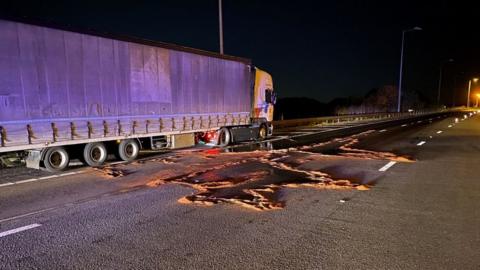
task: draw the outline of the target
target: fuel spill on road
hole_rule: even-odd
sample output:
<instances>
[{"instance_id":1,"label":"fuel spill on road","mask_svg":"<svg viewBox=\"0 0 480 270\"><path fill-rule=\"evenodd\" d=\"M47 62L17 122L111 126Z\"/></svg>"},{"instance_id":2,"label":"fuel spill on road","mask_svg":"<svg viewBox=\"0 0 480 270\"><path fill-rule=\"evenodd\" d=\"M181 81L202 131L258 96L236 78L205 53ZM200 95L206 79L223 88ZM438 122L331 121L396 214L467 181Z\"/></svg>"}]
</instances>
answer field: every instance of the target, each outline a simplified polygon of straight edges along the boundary
<instances>
[{"instance_id":1,"label":"fuel spill on road","mask_svg":"<svg viewBox=\"0 0 480 270\"><path fill-rule=\"evenodd\" d=\"M385 160L392 160L400 162L413 162L411 158L390 153L353 148L363 137L368 136L371 132L365 132L353 136L334 139L326 142L278 150L257 150L249 152L226 152L221 149L210 149L202 151L179 152L167 158L156 158L125 165L125 171L132 171L132 167L149 164L159 166L159 170L147 176L147 187L157 187L166 184L178 184L195 189L192 194L179 199L179 203L204 205L208 206L220 203L229 203L256 210L266 210L281 209L286 206L286 199L282 191L286 188L304 188L346 190L369 190L375 183L377 176L358 171L352 172L339 165L353 163L360 164L366 160L377 160L381 163ZM362 168L363 164L356 167Z\"/></svg>"}]
</instances>

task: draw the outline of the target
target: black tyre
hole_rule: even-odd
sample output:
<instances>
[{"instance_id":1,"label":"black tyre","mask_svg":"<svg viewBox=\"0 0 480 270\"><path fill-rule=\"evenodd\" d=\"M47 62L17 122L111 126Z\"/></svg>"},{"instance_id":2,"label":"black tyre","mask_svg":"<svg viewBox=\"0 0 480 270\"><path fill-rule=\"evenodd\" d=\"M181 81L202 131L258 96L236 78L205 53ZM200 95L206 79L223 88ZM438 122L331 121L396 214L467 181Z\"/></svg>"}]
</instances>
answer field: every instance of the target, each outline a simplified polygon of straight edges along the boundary
<instances>
[{"instance_id":1,"label":"black tyre","mask_svg":"<svg viewBox=\"0 0 480 270\"><path fill-rule=\"evenodd\" d=\"M268 134L268 130L266 126L267 125L262 124L259 129L258 138L258 140L263 140L267 138Z\"/></svg>"},{"instance_id":2,"label":"black tyre","mask_svg":"<svg viewBox=\"0 0 480 270\"><path fill-rule=\"evenodd\" d=\"M121 141L118 146L116 154L117 158L118 158L124 161L132 161L136 159L139 153L140 148L138 142L135 140L131 139L127 139Z\"/></svg>"},{"instance_id":3,"label":"black tyre","mask_svg":"<svg viewBox=\"0 0 480 270\"><path fill-rule=\"evenodd\" d=\"M228 146L231 142L231 134L228 128L222 127L218 132L218 140L217 145L221 147L223 147Z\"/></svg>"},{"instance_id":4,"label":"black tyre","mask_svg":"<svg viewBox=\"0 0 480 270\"><path fill-rule=\"evenodd\" d=\"M46 169L47 170L51 172L56 172L64 170L67 167L69 163L69 156L67 151L62 147L54 147L47 149L47 150L43 158L43 163Z\"/></svg>"},{"instance_id":5,"label":"black tyre","mask_svg":"<svg viewBox=\"0 0 480 270\"><path fill-rule=\"evenodd\" d=\"M83 152L83 156L82 161L88 165L93 167L102 165L105 161L106 160L108 155L107 150L104 144L100 142L95 142L93 143L89 143L85 145Z\"/></svg>"}]
</instances>

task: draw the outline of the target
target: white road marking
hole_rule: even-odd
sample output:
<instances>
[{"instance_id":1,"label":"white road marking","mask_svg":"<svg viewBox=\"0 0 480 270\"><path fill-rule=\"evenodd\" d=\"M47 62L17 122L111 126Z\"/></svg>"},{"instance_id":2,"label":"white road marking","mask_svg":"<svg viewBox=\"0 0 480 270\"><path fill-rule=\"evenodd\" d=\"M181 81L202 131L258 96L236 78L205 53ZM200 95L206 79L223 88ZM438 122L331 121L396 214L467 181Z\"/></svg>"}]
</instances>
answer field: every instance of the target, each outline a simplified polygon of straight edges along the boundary
<instances>
[{"instance_id":1,"label":"white road marking","mask_svg":"<svg viewBox=\"0 0 480 270\"><path fill-rule=\"evenodd\" d=\"M36 211L30 212L28 213L15 216L3 219L0 220L0 224L4 222L21 218L37 214L42 213L44 212L54 210L59 208L57 207L51 207L49 208L48 208Z\"/></svg>"},{"instance_id":2,"label":"white road marking","mask_svg":"<svg viewBox=\"0 0 480 270\"><path fill-rule=\"evenodd\" d=\"M58 175L52 175L48 176L40 177L39 180L43 180L47 179L56 178L60 176Z\"/></svg>"},{"instance_id":3,"label":"white road marking","mask_svg":"<svg viewBox=\"0 0 480 270\"><path fill-rule=\"evenodd\" d=\"M70 161L69 166L80 166L85 164L82 162L71 162Z\"/></svg>"},{"instance_id":4,"label":"white road marking","mask_svg":"<svg viewBox=\"0 0 480 270\"><path fill-rule=\"evenodd\" d=\"M28 179L15 182L15 184L18 184L32 182L40 180L37 178L30 178L32 179Z\"/></svg>"},{"instance_id":5,"label":"white road marking","mask_svg":"<svg viewBox=\"0 0 480 270\"><path fill-rule=\"evenodd\" d=\"M29 230L38 227L42 226L40 225L42 224L35 223L33 224L32 224L25 226L10 230L3 232L0 233L0 238L9 235L24 231Z\"/></svg>"},{"instance_id":6,"label":"white road marking","mask_svg":"<svg viewBox=\"0 0 480 270\"><path fill-rule=\"evenodd\" d=\"M276 158L270 160L274 162L275 162L279 160L285 159L286 158L290 156L282 156L284 157L280 157Z\"/></svg>"},{"instance_id":7,"label":"white road marking","mask_svg":"<svg viewBox=\"0 0 480 270\"><path fill-rule=\"evenodd\" d=\"M453 125L449 125L448 128L451 128L452 126Z\"/></svg>"},{"instance_id":8,"label":"white road marking","mask_svg":"<svg viewBox=\"0 0 480 270\"><path fill-rule=\"evenodd\" d=\"M420 146L426 143L426 141L422 141L417 144L419 146Z\"/></svg>"},{"instance_id":9,"label":"white road marking","mask_svg":"<svg viewBox=\"0 0 480 270\"><path fill-rule=\"evenodd\" d=\"M7 182L7 183L0 184L0 187L8 186L13 185L15 184L11 182Z\"/></svg>"},{"instance_id":10,"label":"white road marking","mask_svg":"<svg viewBox=\"0 0 480 270\"><path fill-rule=\"evenodd\" d=\"M406 127L407 125L408 124L405 124L401 125L401 127Z\"/></svg>"},{"instance_id":11,"label":"white road marking","mask_svg":"<svg viewBox=\"0 0 480 270\"><path fill-rule=\"evenodd\" d=\"M380 167L379 171L386 171L391 167L397 163L398 162L392 161L391 161L385 165L381 168Z\"/></svg>"},{"instance_id":12,"label":"white road marking","mask_svg":"<svg viewBox=\"0 0 480 270\"><path fill-rule=\"evenodd\" d=\"M435 133L439 134L443 132L443 131L440 130Z\"/></svg>"},{"instance_id":13,"label":"white road marking","mask_svg":"<svg viewBox=\"0 0 480 270\"><path fill-rule=\"evenodd\" d=\"M420 120L418 121L416 122L418 123L422 123L422 121Z\"/></svg>"},{"instance_id":14,"label":"white road marking","mask_svg":"<svg viewBox=\"0 0 480 270\"><path fill-rule=\"evenodd\" d=\"M382 130L378 131L380 132L384 132L388 130L384 129Z\"/></svg>"},{"instance_id":15,"label":"white road marking","mask_svg":"<svg viewBox=\"0 0 480 270\"><path fill-rule=\"evenodd\" d=\"M77 172L67 172L69 173L65 173L58 175L61 176L68 176L77 174Z\"/></svg>"},{"instance_id":16,"label":"white road marking","mask_svg":"<svg viewBox=\"0 0 480 270\"><path fill-rule=\"evenodd\" d=\"M38 181L43 180L58 178L64 176L68 176L73 175L82 174L87 172L87 170L78 170L80 171L69 172L61 174L57 174L53 175L45 176L37 178L32 178L18 181L12 182L8 182L0 184L0 187L10 186L12 185L21 184L25 183Z\"/></svg>"},{"instance_id":17,"label":"white road marking","mask_svg":"<svg viewBox=\"0 0 480 270\"><path fill-rule=\"evenodd\" d=\"M115 161L117 162L112 162L107 165L116 165L124 163L127 163L124 161Z\"/></svg>"}]
</instances>

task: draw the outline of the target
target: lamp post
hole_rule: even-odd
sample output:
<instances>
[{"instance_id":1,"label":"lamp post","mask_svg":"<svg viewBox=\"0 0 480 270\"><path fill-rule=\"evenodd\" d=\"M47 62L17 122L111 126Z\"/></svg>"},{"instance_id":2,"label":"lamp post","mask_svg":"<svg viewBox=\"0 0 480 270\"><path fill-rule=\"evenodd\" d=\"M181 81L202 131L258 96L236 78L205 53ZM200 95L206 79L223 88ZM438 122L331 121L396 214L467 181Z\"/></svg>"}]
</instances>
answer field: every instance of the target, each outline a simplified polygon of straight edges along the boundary
<instances>
[{"instance_id":1,"label":"lamp post","mask_svg":"<svg viewBox=\"0 0 480 270\"><path fill-rule=\"evenodd\" d=\"M223 23L222 0L218 0L218 4L219 20L219 36L220 50L220 54L224 54L223 36Z\"/></svg>"},{"instance_id":2,"label":"lamp post","mask_svg":"<svg viewBox=\"0 0 480 270\"><path fill-rule=\"evenodd\" d=\"M405 33L413 31L419 31L423 29L419 27L413 27L415 28L404 30L403 29L402 33L401 52L400 63L399 80L398 89L398 97L397 108L397 112L401 112L401 106L402 86L403 66L404 51L405 35Z\"/></svg>"},{"instance_id":3,"label":"lamp post","mask_svg":"<svg viewBox=\"0 0 480 270\"><path fill-rule=\"evenodd\" d=\"M470 98L471 88L472 80L474 81L472 82L476 83L478 80L478 78L473 78L473 79L470 79L468 85L467 100L467 108L471 107L470 106Z\"/></svg>"},{"instance_id":4,"label":"lamp post","mask_svg":"<svg viewBox=\"0 0 480 270\"><path fill-rule=\"evenodd\" d=\"M437 102L437 105L440 105L441 87L442 82L442 78L443 68L446 63L450 63L455 61L452 59L447 59L449 60L442 61L440 65L439 83L438 84Z\"/></svg>"}]
</instances>

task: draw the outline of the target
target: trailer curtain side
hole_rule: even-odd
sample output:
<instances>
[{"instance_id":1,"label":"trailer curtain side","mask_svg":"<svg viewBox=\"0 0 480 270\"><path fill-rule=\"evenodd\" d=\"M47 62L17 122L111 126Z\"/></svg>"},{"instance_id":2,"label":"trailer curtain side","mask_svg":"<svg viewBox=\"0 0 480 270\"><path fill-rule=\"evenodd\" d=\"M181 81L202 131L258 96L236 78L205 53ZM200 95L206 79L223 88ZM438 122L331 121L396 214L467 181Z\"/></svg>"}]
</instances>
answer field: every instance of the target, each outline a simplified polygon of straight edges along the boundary
<instances>
[{"instance_id":1,"label":"trailer curtain side","mask_svg":"<svg viewBox=\"0 0 480 270\"><path fill-rule=\"evenodd\" d=\"M136 43L10 21L0 20L0 109L0 124L8 136L8 144L13 145L40 142L50 142L55 139L60 141L75 139L72 133L72 123L79 138L118 136L150 132L148 127L156 132L195 129L211 128L222 126L223 121L248 121L251 108L251 77L250 68L246 63ZM29 124L34 138L27 138Z\"/></svg>"}]
</instances>

